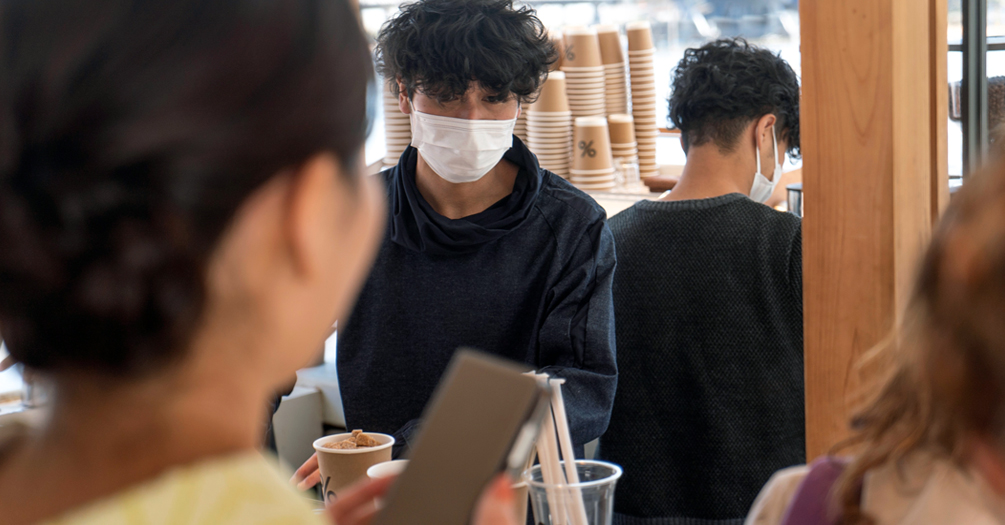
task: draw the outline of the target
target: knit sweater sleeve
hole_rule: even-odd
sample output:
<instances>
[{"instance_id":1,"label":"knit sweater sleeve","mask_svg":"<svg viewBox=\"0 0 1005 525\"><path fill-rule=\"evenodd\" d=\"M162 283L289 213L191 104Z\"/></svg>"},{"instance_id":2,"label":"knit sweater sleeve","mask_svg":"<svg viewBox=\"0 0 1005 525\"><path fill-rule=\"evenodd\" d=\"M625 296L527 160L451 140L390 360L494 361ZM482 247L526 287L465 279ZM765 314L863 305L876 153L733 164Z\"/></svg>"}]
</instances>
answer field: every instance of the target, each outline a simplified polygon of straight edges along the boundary
<instances>
[{"instance_id":1,"label":"knit sweater sleeve","mask_svg":"<svg viewBox=\"0 0 1005 525\"><path fill-rule=\"evenodd\" d=\"M613 403L617 380L612 286L616 262L613 235L602 217L590 225L585 235L574 251L560 278L548 293L548 310L538 335L538 369L553 376L566 379L562 388L573 441L577 446L581 446L603 434L607 428Z\"/></svg>"}]
</instances>

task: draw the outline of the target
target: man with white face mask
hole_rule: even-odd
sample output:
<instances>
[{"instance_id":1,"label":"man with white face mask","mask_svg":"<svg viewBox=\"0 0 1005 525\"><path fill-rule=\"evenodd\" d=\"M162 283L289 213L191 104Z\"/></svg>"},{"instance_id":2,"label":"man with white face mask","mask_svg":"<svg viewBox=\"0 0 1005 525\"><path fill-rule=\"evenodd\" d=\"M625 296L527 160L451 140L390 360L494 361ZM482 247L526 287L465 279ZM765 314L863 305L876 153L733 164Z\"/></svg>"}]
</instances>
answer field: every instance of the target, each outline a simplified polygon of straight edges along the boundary
<instances>
[{"instance_id":1,"label":"man with white face mask","mask_svg":"<svg viewBox=\"0 0 1005 525\"><path fill-rule=\"evenodd\" d=\"M520 111L535 95L557 55L540 21L528 7L514 8L510 0L424 0L406 5L379 33L377 49L378 68L384 77L396 79L401 111L411 116L412 143L395 167L381 174L388 187L389 211L388 230L372 272L350 317L339 324L337 367L347 426L394 434L403 446L412 438L422 412L454 351L468 346L520 362L566 380L563 388L573 439L578 448L601 435L607 426L617 378L611 288L615 264L614 243L602 208L587 195L539 166L535 157L512 132ZM309 486L314 464L310 462L299 472Z\"/></svg>"},{"instance_id":2,"label":"man with white face mask","mask_svg":"<svg viewBox=\"0 0 1005 525\"><path fill-rule=\"evenodd\" d=\"M608 433L600 440L602 457L625 466L615 505L622 523L660 519L723 523L742 520L764 482L780 467L804 462L803 344L801 270L801 231L799 217L763 206L778 183L785 154L799 152L799 85L795 73L780 57L739 40L721 40L686 52L673 74L668 116L680 133L687 160L678 185L658 200L641 202L610 220L618 249L618 270L613 288L617 326L619 382ZM643 435L654 442L688 446L638 447L622 436Z\"/></svg>"}]
</instances>

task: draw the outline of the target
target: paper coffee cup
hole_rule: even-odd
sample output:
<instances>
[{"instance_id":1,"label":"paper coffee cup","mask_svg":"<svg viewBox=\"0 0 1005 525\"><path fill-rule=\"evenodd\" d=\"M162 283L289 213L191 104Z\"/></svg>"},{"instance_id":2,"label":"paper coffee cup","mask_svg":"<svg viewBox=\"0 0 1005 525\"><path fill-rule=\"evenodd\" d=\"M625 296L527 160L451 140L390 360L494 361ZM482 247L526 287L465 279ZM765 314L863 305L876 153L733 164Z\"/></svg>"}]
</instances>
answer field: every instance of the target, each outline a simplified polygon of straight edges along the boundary
<instances>
[{"instance_id":1,"label":"paper coffee cup","mask_svg":"<svg viewBox=\"0 0 1005 525\"><path fill-rule=\"evenodd\" d=\"M600 117L582 117L576 119L574 127L573 158L572 168L579 170L593 170L610 169L614 166L611 155L609 131L606 118Z\"/></svg>"},{"instance_id":2,"label":"paper coffee cup","mask_svg":"<svg viewBox=\"0 0 1005 525\"><path fill-rule=\"evenodd\" d=\"M601 54L603 64L617 64L624 62L624 56L622 52L621 42L617 26L613 25L595 25L594 28L597 33Z\"/></svg>"},{"instance_id":3,"label":"paper coffee cup","mask_svg":"<svg viewBox=\"0 0 1005 525\"><path fill-rule=\"evenodd\" d=\"M629 22L625 27L628 38L628 48L630 51L637 50L646 50L654 48L654 45L651 27L648 21Z\"/></svg>"},{"instance_id":4,"label":"paper coffee cup","mask_svg":"<svg viewBox=\"0 0 1005 525\"><path fill-rule=\"evenodd\" d=\"M604 65L601 58L600 46L596 31L589 28L571 27L566 29L564 36L565 49L564 47L563 67L596 67Z\"/></svg>"},{"instance_id":5,"label":"paper coffee cup","mask_svg":"<svg viewBox=\"0 0 1005 525\"><path fill-rule=\"evenodd\" d=\"M625 114L613 114L608 116L608 123L610 134L612 144L635 144L634 120L632 116Z\"/></svg>"},{"instance_id":6,"label":"paper coffee cup","mask_svg":"<svg viewBox=\"0 0 1005 525\"><path fill-rule=\"evenodd\" d=\"M549 74L540 90L538 98L528 109L529 112L553 113L562 112L567 112L570 110L566 93L566 79L565 74L560 71L556 71Z\"/></svg>"},{"instance_id":7,"label":"paper coffee cup","mask_svg":"<svg viewBox=\"0 0 1005 525\"><path fill-rule=\"evenodd\" d=\"M561 32L554 32L549 34L549 37L555 49L557 57L556 61L551 65L550 70L552 72L560 70L564 61L564 41Z\"/></svg>"},{"instance_id":8,"label":"paper coffee cup","mask_svg":"<svg viewBox=\"0 0 1005 525\"><path fill-rule=\"evenodd\" d=\"M393 437L386 434L363 432L381 444L374 447L351 449L334 449L323 447L325 443L342 441L351 437L352 433L343 433L319 438L312 443L317 455L320 469L323 499L327 503L333 503L339 492L361 479L366 477L368 469L375 464L391 461L392 447L395 441Z\"/></svg>"}]
</instances>

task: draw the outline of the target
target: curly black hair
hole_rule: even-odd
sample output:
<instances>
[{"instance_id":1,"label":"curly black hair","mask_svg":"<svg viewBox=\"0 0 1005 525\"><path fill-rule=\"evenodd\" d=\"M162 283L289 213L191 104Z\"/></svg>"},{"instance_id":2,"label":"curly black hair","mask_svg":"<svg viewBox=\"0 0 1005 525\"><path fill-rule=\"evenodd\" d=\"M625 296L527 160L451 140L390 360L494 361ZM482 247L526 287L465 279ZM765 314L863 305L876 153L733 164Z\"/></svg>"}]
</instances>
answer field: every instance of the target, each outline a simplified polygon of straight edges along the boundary
<instances>
[{"instance_id":1,"label":"curly black hair","mask_svg":"<svg viewBox=\"0 0 1005 525\"><path fill-rule=\"evenodd\" d=\"M400 12L382 27L377 39L376 56L377 70L388 82L393 93L398 94L397 78L403 83L408 97L412 98L416 91L442 102L458 99L468 91L471 81L476 81L498 100L506 100L514 94L524 104L533 101L552 64L557 60L557 52L544 27L532 8L525 6L515 9L512 0L421 0L411 4L403 5Z\"/></svg>"},{"instance_id":2,"label":"curly black hair","mask_svg":"<svg viewBox=\"0 0 1005 525\"><path fill-rule=\"evenodd\" d=\"M348 182L356 181L355 161L369 131L366 99L373 79L372 57L349 0L143 0L36 0L0 2L0 329L13 358L31 368L57 373L70 371L124 377L156 372L182 356L205 302L204 268L233 215L254 191L282 171L296 167L320 151L331 151L341 159Z\"/></svg>"},{"instance_id":3,"label":"curly black hair","mask_svg":"<svg viewBox=\"0 0 1005 525\"><path fill-rule=\"evenodd\" d=\"M691 145L700 146L712 140L723 152L731 152L743 130L754 120L768 114L774 114L778 119L779 138L784 137L788 145L787 153L796 158L800 156L799 117L800 86L797 76L791 67L779 56L750 44L741 38L717 40L698 48L687 48L671 79L671 94L668 101L670 122L681 131L685 153Z\"/></svg>"}]
</instances>

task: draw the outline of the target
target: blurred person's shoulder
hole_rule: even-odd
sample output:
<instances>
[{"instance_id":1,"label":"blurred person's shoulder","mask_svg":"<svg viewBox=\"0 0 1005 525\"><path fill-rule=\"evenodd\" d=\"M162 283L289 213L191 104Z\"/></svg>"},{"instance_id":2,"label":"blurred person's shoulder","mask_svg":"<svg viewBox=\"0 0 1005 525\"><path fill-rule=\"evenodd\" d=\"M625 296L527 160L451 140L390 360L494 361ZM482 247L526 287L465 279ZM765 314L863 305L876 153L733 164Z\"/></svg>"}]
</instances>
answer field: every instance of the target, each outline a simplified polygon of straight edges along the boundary
<instances>
[{"instance_id":1,"label":"blurred person's shoulder","mask_svg":"<svg viewBox=\"0 0 1005 525\"><path fill-rule=\"evenodd\" d=\"M152 480L49 521L46 525L155 525L175 523L194 525L264 524L317 525L327 524L326 516L315 514L310 501L289 485L274 462L254 450L173 469Z\"/></svg>"},{"instance_id":2,"label":"blurred person's shoulder","mask_svg":"<svg viewBox=\"0 0 1005 525\"><path fill-rule=\"evenodd\" d=\"M781 523L789 506L797 490L809 472L809 465L799 465L778 471L772 476L756 498L743 525L777 525Z\"/></svg>"}]
</instances>

